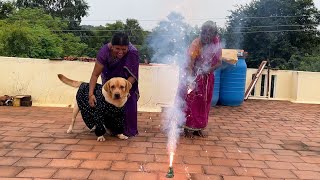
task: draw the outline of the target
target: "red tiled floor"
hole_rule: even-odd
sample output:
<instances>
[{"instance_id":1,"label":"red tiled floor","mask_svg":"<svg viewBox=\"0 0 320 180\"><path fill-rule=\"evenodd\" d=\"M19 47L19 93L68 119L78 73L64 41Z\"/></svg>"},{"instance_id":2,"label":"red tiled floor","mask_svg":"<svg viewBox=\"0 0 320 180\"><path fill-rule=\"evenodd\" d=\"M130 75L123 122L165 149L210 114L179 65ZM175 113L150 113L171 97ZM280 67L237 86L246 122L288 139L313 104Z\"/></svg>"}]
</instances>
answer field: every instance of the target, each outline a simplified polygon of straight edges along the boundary
<instances>
[{"instance_id":1,"label":"red tiled floor","mask_svg":"<svg viewBox=\"0 0 320 180\"><path fill-rule=\"evenodd\" d=\"M28 108L18 107L0 107L0 179L85 179L140 180L163 180L168 170L168 157L166 147L167 138L161 130L162 126L161 121L163 117L161 113L138 112L138 123L140 135L125 141L109 136L105 142L97 142L94 133L89 133L79 115L75 127L75 133L71 134L66 133L70 120L72 109L66 108L32 107ZM245 180L280 179L317 179L320 175L320 105L296 104L287 102L250 100L238 107L214 107L210 113L209 123L205 131L207 138L185 139L182 135L179 141L174 161L175 179Z\"/></svg>"}]
</instances>

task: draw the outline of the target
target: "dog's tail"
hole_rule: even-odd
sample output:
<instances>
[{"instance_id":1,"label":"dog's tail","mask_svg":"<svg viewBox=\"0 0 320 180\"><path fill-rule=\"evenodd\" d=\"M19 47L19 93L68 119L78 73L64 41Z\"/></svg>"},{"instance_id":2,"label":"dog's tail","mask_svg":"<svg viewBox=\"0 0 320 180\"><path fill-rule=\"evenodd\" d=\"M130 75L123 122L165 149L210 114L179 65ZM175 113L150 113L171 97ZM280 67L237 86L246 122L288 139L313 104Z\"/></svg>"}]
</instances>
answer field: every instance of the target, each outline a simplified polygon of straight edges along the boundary
<instances>
[{"instance_id":1,"label":"dog's tail","mask_svg":"<svg viewBox=\"0 0 320 180\"><path fill-rule=\"evenodd\" d=\"M82 83L81 81L77 81L70 79L65 76L61 74L58 74L58 78L64 83L72 87L79 88Z\"/></svg>"}]
</instances>

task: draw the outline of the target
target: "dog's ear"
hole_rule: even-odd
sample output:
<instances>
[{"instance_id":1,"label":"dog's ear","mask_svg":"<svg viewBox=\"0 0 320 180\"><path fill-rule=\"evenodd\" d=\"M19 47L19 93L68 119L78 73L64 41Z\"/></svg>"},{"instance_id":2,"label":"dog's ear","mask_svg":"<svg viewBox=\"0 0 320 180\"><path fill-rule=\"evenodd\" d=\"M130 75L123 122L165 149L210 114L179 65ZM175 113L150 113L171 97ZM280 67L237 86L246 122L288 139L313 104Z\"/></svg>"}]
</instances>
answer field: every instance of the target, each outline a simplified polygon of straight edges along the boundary
<instances>
[{"instance_id":1,"label":"dog's ear","mask_svg":"<svg viewBox=\"0 0 320 180\"><path fill-rule=\"evenodd\" d=\"M111 94L110 85L110 81L111 80L107 81L103 87L104 89L107 93Z\"/></svg>"},{"instance_id":2,"label":"dog's ear","mask_svg":"<svg viewBox=\"0 0 320 180\"><path fill-rule=\"evenodd\" d=\"M126 81L126 93L130 93L129 92L132 87L132 84L127 80Z\"/></svg>"}]
</instances>

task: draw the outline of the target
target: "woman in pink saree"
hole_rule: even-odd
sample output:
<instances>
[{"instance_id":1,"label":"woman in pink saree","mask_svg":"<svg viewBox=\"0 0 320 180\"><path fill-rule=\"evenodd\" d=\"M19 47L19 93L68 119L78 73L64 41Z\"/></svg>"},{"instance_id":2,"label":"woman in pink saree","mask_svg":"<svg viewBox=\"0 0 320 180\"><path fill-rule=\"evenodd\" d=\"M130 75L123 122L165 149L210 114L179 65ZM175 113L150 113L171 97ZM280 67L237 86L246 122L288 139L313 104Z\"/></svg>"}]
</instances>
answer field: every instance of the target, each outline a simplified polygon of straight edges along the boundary
<instances>
[{"instance_id":1,"label":"woman in pink saree","mask_svg":"<svg viewBox=\"0 0 320 180\"><path fill-rule=\"evenodd\" d=\"M218 36L217 29L215 23L211 21L207 21L202 25L200 37L195 39L190 46L188 52L189 59L189 63L187 69L187 78L193 77L191 81L187 79L186 86L187 91L184 95L185 103L185 114L186 122L184 128L185 136L192 139L194 135L204 137L202 130L207 127L208 121L208 117L210 109L213 92L214 84L214 70L218 68L221 64L222 50L220 44L220 40Z\"/></svg>"}]
</instances>

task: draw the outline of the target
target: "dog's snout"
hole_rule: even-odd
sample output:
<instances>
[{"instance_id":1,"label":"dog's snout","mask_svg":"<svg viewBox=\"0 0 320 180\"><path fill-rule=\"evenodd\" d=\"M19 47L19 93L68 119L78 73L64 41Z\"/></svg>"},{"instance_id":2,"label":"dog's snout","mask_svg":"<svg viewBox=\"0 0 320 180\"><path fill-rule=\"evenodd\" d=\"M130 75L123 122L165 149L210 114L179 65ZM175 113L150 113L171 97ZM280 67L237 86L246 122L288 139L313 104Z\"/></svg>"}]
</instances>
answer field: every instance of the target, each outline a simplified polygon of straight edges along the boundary
<instances>
[{"instance_id":1,"label":"dog's snout","mask_svg":"<svg viewBox=\"0 0 320 180\"><path fill-rule=\"evenodd\" d=\"M115 99L120 99L120 95L121 94L117 93L114 95Z\"/></svg>"}]
</instances>

